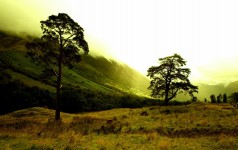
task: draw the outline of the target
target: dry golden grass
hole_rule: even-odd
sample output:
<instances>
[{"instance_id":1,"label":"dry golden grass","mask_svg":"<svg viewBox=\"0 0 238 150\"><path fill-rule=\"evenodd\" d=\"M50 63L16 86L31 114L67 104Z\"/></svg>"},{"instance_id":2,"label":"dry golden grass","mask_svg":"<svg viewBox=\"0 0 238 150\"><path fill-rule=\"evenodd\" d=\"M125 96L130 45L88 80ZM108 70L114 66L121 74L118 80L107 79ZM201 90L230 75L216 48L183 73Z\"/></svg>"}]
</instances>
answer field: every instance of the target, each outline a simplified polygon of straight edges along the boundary
<instances>
[{"instance_id":1,"label":"dry golden grass","mask_svg":"<svg viewBox=\"0 0 238 150\"><path fill-rule=\"evenodd\" d=\"M36 107L17 111L4 115L0 116L0 149L147 149L163 149L161 150L176 149L180 150L187 149L238 149L238 120L237 109L228 104L195 103L185 106L158 106L135 109L116 109L105 111L76 114L72 114L62 113L62 119L59 123L54 121L54 111L49 109Z\"/></svg>"},{"instance_id":2,"label":"dry golden grass","mask_svg":"<svg viewBox=\"0 0 238 150\"><path fill-rule=\"evenodd\" d=\"M158 146L160 150L169 150L170 149L170 145L169 140L168 138L163 138L159 141L159 145Z\"/></svg>"}]
</instances>

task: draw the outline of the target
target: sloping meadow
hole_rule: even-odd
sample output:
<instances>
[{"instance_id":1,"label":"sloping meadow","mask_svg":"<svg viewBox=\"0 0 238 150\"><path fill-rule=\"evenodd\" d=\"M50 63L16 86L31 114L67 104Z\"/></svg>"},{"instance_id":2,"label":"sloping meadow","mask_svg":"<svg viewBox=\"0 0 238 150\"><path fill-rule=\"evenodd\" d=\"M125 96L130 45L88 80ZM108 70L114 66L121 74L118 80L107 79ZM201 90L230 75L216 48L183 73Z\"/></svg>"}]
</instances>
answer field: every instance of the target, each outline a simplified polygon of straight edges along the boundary
<instances>
[{"instance_id":1,"label":"sloping meadow","mask_svg":"<svg viewBox=\"0 0 238 150\"><path fill-rule=\"evenodd\" d=\"M54 111L46 108L37 107L21 110L0 116L0 149L4 149L8 148L13 149L237 149L238 136L238 109L228 104L220 104L194 103L194 104L178 106L157 106L134 109L116 109L104 111L76 114L72 114L62 113L62 120L59 122L53 122Z\"/></svg>"}]
</instances>

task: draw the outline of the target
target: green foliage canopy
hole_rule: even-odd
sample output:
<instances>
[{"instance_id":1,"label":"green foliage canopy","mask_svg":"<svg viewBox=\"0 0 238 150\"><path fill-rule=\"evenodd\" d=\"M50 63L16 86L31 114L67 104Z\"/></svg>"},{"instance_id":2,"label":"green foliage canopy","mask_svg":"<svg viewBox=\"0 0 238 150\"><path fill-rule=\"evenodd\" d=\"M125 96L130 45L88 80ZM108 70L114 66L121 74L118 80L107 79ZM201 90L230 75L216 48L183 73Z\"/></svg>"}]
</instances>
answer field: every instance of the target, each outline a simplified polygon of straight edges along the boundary
<instances>
[{"instance_id":1,"label":"green foliage canopy","mask_svg":"<svg viewBox=\"0 0 238 150\"><path fill-rule=\"evenodd\" d=\"M81 60L81 56L79 52L81 49L87 54L89 51L88 45L84 38L84 32L83 28L66 14L64 13L59 13L58 16L54 15L49 16L49 18L45 21L41 21L41 28L43 32L43 36L41 38L30 43L27 43L26 46L28 50L28 54L32 59L35 62L42 66L43 78L45 79L49 78L53 75L57 76L56 85L56 111L55 120L60 120L60 105L59 101L60 101L62 73L62 69L63 65L67 66L69 68L73 68L73 63L77 63Z\"/></svg>"},{"instance_id":2,"label":"green foliage canopy","mask_svg":"<svg viewBox=\"0 0 238 150\"><path fill-rule=\"evenodd\" d=\"M193 93L198 91L198 87L191 84L188 78L191 69L182 67L186 65L186 61L180 56L181 55L175 54L174 55L163 58L159 58L159 61L160 65L158 66L153 66L149 68L147 72L148 72L147 76L148 76L152 79L150 83L149 89L153 90L152 91L151 96L157 98L165 97L164 98L166 106L170 100L174 98L177 94L179 92L184 92L189 93L193 98Z\"/></svg>"},{"instance_id":3,"label":"green foliage canopy","mask_svg":"<svg viewBox=\"0 0 238 150\"><path fill-rule=\"evenodd\" d=\"M31 56L32 60L38 64L42 65L43 77L44 79L52 76L53 75L57 75L60 73L53 66L59 67L61 63L69 68L73 68L73 63L78 63L81 59L80 50L83 50L87 54L89 51L88 45L84 38L84 32L83 28L66 14L62 13L59 13L58 16L52 15L45 21L41 21L41 28L43 32L41 39L35 39L33 42L25 44L28 49L28 55Z\"/></svg>"}]
</instances>

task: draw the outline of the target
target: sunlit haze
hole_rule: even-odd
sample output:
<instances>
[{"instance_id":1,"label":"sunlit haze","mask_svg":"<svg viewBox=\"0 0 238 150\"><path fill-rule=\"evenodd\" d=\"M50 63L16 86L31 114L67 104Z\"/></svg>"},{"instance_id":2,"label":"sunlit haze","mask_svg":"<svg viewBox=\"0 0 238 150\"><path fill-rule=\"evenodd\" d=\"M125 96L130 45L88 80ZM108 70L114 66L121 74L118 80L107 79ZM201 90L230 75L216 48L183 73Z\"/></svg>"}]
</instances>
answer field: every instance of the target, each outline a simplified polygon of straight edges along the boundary
<instances>
[{"instance_id":1,"label":"sunlit haze","mask_svg":"<svg viewBox=\"0 0 238 150\"><path fill-rule=\"evenodd\" d=\"M84 28L86 39L90 47L90 52L110 58L114 58L131 66L146 75L147 69L153 65L157 65L158 58L164 57L176 53L180 54L187 61L187 65L191 70L192 73L190 79L197 82L216 83L224 82L225 83L238 80L238 1L236 0L66 0L5 0L0 0L0 29L11 30L41 35L40 21L45 20L52 14L56 15L61 12L67 14Z\"/></svg>"}]
</instances>

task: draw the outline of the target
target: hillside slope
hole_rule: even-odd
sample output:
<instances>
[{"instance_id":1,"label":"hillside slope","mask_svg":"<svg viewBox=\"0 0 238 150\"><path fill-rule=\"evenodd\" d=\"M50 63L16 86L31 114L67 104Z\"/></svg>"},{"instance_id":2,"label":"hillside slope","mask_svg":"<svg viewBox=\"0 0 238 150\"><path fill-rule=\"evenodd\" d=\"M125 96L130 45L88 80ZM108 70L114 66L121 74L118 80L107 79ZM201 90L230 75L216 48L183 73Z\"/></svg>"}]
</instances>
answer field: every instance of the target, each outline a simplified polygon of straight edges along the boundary
<instances>
[{"instance_id":1,"label":"hillside slope","mask_svg":"<svg viewBox=\"0 0 238 150\"><path fill-rule=\"evenodd\" d=\"M145 96L149 95L149 91L146 89L149 85L149 80L135 70L124 64L121 64L114 60L109 60L101 56L95 57L90 56L92 55L83 55L82 60L78 65L77 63L73 70L69 70L66 68L64 68L63 79L63 83L65 86L76 87L93 90L112 93L115 92L124 92L137 95L141 95ZM31 62L30 58L26 57L26 50L24 46L26 42L30 39L24 38L3 32L0 32L0 57L1 67L6 69L6 72L10 74L13 79L18 79L27 84L31 86L35 84L41 86L39 87L54 90L51 88L54 84L53 80L47 83L47 86L43 86L39 84L39 77L41 70L40 66L36 66Z\"/></svg>"},{"instance_id":2,"label":"hillside slope","mask_svg":"<svg viewBox=\"0 0 238 150\"><path fill-rule=\"evenodd\" d=\"M229 96L231 93L238 92L238 81L235 81L227 85L226 90L226 92Z\"/></svg>"},{"instance_id":3,"label":"hillside slope","mask_svg":"<svg viewBox=\"0 0 238 150\"><path fill-rule=\"evenodd\" d=\"M125 93L142 96L149 96L151 92L147 89L149 85L149 79L132 68L124 64L118 62L114 60L105 58L102 56L92 56L89 52L89 55L82 55L82 60L80 63L76 64L74 70L69 70L66 68L64 68L63 77L63 87L70 87L83 89L87 89L95 91L100 91L106 93ZM55 92L54 86L55 82L52 80L46 83L41 83L39 77L41 70L40 66L36 66L31 62L30 58L26 57L26 49L24 45L28 42L33 38L24 34L24 37L20 37L11 33L10 34L2 31L0 31L0 67L1 71L4 67L4 71L11 76L13 80L18 79L27 85L32 86L36 86L42 89L46 89L52 92ZM205 97L209 101L211 93L217 95L227 93L227 95L237 91L238 87L237 81L230 84L226 87L222 84L216 85L201 84L201 83L196 84L199 88L199 93L194 95L200 100L203 101ZM180 94L174 99L182 101L191 100L191 96L187 95Z\"/></svg>"}]
</instances>

